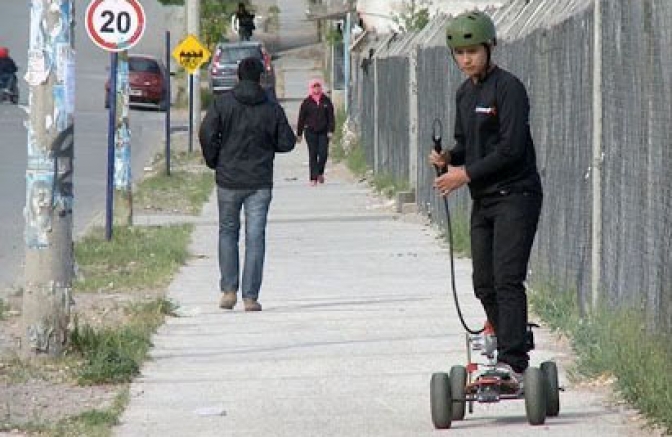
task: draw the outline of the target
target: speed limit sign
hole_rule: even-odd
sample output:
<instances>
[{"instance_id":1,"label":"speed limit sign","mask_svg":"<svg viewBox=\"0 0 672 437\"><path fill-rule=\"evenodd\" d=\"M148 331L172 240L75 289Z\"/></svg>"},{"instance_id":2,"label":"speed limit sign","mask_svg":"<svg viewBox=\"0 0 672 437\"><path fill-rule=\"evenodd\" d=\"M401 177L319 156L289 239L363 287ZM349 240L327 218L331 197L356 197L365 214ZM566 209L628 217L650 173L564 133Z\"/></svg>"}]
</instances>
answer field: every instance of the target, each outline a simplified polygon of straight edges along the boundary
<instances>
[{"instance_id":1,"label":"speed limit sign","mask_svg":"<svg viewBox=\"0 0 672 437\"><path fill-rule=\"evenodd\" d=\"M98 46L107 51L117 52L130 49L138 42L144 33L146 22L144 9L138 0L94 0L88 5L85 16L85 26L90 39Z\"/></svg>"}]
</instances>

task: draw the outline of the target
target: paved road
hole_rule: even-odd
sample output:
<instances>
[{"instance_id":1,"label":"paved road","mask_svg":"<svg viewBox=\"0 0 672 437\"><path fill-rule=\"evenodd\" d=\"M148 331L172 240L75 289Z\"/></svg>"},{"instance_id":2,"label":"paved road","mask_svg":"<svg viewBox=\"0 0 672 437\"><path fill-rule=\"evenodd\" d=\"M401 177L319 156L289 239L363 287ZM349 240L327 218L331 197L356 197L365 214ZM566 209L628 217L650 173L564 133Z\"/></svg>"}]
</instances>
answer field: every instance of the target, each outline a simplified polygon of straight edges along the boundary
<instances>
[{"instance_id":1,"label":"paved road","mask_svg":"<svg viewBox=\"0 0 672 437\"><path fill-rule=\"evenodd\" d=\"M84 12L89 2L85 0L76 0L76 103L75 126L75 170L74 177L75 203L74 220L75 232L79 233L90 223L93 218L104 210L105 202L107 151L107 113L103 107L103 88L109 63L109 55L94 45L89 39L84 28ZM26 134L24 123L27 117L24 108L6 104L0 107L0 208L3 212L3 218L0 223L0 297L8 292L7 288L21 281L24 244L23 238L24 220L22 214L25 202ZM24 76L26 64L30 6L27 1L3 0L0 18L0 45L8 46L20 69L19 76ZM173 31L173 44L184 35L184 20L171 18L179 8L164 8L154 0L143 0L148 22L147 29L141 41L131 52L163 56L165 30ZM139 110L132 112L132 161L134 178L141 175L143 167L157 147L161 147L164 115L158 112ZM21 105L27 105L28 94L26 82L21 80ZM167 23L173 23L170 29L166 29Z\"/></svg>"}]
</instances>

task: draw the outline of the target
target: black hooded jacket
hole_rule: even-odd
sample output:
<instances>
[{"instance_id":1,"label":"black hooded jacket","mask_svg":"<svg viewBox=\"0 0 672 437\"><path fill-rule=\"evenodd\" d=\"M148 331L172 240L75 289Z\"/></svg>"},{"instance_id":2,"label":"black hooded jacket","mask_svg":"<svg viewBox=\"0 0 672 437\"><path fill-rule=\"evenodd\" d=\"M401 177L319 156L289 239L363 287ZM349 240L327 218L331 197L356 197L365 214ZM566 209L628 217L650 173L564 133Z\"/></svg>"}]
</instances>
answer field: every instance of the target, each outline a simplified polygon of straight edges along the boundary
<instances>
[{"instance_id":1,"label":"black hooded jacket","mask_svg":"<svg viewBox=\"0 0 672 437\"><path fill-rule=\"evenodd\" d=\"M241 80L232 92L217 96L207 111L200 128L199 137L203 155L207 166L216 171L216 182L221 188L238 189L254 189L271 188L273 184L273 168L275 153L290 152L294 147L296 139L282 107L276 102L269 99L260 85L254 81Z\"/></svg>"}]
</instances>

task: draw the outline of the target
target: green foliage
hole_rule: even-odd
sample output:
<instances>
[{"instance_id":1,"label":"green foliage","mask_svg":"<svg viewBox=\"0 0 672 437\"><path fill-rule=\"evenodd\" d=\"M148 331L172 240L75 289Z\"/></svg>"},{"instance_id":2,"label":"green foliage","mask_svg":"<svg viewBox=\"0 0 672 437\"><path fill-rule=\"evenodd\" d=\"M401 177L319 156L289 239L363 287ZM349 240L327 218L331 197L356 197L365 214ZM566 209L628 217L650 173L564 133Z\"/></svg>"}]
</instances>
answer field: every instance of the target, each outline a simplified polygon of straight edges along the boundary
<instances>
[{"instance_id":1,"label":"green foliage","mask_svg":"<svg viewBox=\"0 0 672 437\"><path fill-rule=\"evenodd\" d=\"M335 129L334 136L330 144L330 155L334 162L340 162L345 161L346 165L351 172L357 176L361 177L365 175L368 169L364 150L358 138L355 138L354 144L350 144L347 150L344 144L343 131L344 133L344 126L347 120L347 115L343 107L338 107L336 111Z\"/></svg>"},{"instance_id":2,"label":"green foliage","mask_svg":"<svg viewBox=\"0 0 672 437\"><path fill-rule=\"evenodd\" d=\"M430 22L430 14L429 7L432 3L427 0L411 0L407 1L404 1L402 12L393 16L393 20L400 28L401 32L412 32L421 30Z\"/></svg>"},{"instance_id":3,"label":"green foliage","mask_svg":"<svg viewBox=\"0 0 672 437\"><path fill-rule=\"evenodd\" d=\"M346 157L346 152L343 143L343 130L347 117L344 107L339 107L336 109L335 120L335 131L331 142L330 143L330 153L331 159L335 162L342 162Z\"/></svg>"},{"instance_id":4,"label":"green foliage","mask_svg":"<svg viewBox=\"0 0 672 437\"><path fill-rule=\"evenodd\" d=\"M200 25L201 41L212 51L217 43L224 38L228 31L230 26L230 18L237 8L237 2L223 2L219 0L203 0L201 3L201 20Z\"/></svg>"},{"instance_id":5,"label":"green foliage","mask_svg":"<svg viewBox=\"0 0 672 437\"><path fill-rule=\"evenodd\" d=\"M2 299L0 299L0 321L5 320L7 316L7 314L9 310L9 305Z\"/></svg>"},{"instance_id":6,"label":"green foliage","mask_svg":"<svg viewBox=\"0 0 672 437\"><path fill-rule=\"evenodd\" d=\"M91 437L109 437L112 435L111 428L119 423L119 418L128 402L129 397L128 393L128 389L123 389L115 398L113 403L110 407L103 410L90 410L60 421L54 425L44 424L34 424L31 426L21 426L26 431L31 431L41 436L76 437L84 436Z\"/></svg>"},{"instance_id":7,"label":"green foliage","mask_svg":"<svg viewBox=\"0 0 672 437\"><path fill-rule=\"evenodd\" d=\"M372 185L376 191L391 199L397 192L409 190L410 186L409 181L399 179L388 173L378 173L373 176Z\"/></svg>"},{"instance_id":8,"label":"green foliage","mask_svg":"<svg viewBox=\"0 0 672 437\"><path fill-rule=\"evenodd\" d=\"M202 89L201 92L201 107L204 109L208 109L214 99L213 93L208 89Z\"/></svg>"},{"instance_id":9,"label":"green foliage","mask_svg":"<svg viewBox=\"0 0 672 437\"><path fill-rule=\"evenodd\" d=\"M208 198L214 186L214 179L211 172L193 172L182 170L172 170L170 177L162 173L143 181L142 185L145 190L138 200L137 204L145 204L149 210L153 204L156 209L169 210L190 214L198 214L203 204ZM151 190L151 197L146 194Z\"/></svg>"},{"instance_id":10,"label":"green foliage","mask_svg":"<svg viewBox=\"0 0 672 437\"><path fill-rule=\"evenodd\" d=\"M354 174L361 177L365 175L368 170L365 153L364 149L359 141L350 149L347 155L346 162L347 166L350 170Z\"/></svg>"},{"instance_id":11,"label":"green foliage","mask_svg":"<svg viewBox=\"0 0 672 437\"><path fill-rule=\"evenodd\" d=\"M471 251L470 222L467 214L459 210L451 210L451 225L453 244L453 251L457 256L466 257L471 257ZM450 243L450 237L446 229L442 236L446 242Z\"/></svg>"},{"instance_id":12,"label":"green foliage","mask_svg":"<svg viewBox=\"0 0 672 437\"><path fill-rule=\"evenodd\" d=\"M554 329L561 331L570 337L577 356L576 368L571 370L575 374L590 378L605 375L613 375L616 379L616 388L624 398L644 414L652 422L672 433L672 397L671 393L672 375L668 370L672 357L672 347L664 333L653 331L646 328L646 321L640 311L633 310L601 307L588 316L581 318L575 292L565 291L547 285L535 288L529 292L530 303L535 312Z\"/></svg>"},{"instance_id":13,"label":"green foliage","mask_svg":"<svg viewBox=\"0 0 672 437\"><path fill-rule=\"evenodd\" d=\"M336 28L332 28L327 31L325 38L327 42L330 46L336 46L342 43L343 41L343 36L341 32L339 32Z\"/></svg>"},{"instance_id":14,"label":"green foliage","mask_svg":"<svg viewBox=\"0 0 672 437\"><path fill-rule=\"evenodd\" d=\"M230 19L237 9L239 1L205 0L200 0L200 10L201 14L200 27L200 39L202 43L212 51L215 45L224 39L230 28ZM185 5L185 0L158 0L163 6L178 5ZM241 2L245 4L250 11L250 4L249 0L244 0Z\"/></svg>"},{"instance_id":15,"label":"green foliage","mask_svg":"<svg viewBox=\"0 0 672 437\"><path fill-rule=\"evenodd\" d=\"M175 307L173 303L162 298L129 308L130 316L130 322L119 327L105 327L96 329L87 324L81 325L76 321L70 339L70 350L84 357L85 363L78 371L78 379L80 384L126 383L131 381L133 377L139 374L141 364L145 358L151 345L150 337L163 321L165 315L174 313Z\"/></svg>"},{"instance_id":16,"label":"green foliage","mask_svg":"<svg viewBox=\"0 0 672 437\"><path fill-rule=\"evenodd\" d=\"M159 288L167 285L175 272L186 260L188 256L187 244L191 233L192 225L181 225L177 226L153 227L115 227L112 240L106 241L103 229L96 228L91 233L75 243L75 254L80 274L73 287L78 291L111 291Z\"/></svg>"}]
</instances>

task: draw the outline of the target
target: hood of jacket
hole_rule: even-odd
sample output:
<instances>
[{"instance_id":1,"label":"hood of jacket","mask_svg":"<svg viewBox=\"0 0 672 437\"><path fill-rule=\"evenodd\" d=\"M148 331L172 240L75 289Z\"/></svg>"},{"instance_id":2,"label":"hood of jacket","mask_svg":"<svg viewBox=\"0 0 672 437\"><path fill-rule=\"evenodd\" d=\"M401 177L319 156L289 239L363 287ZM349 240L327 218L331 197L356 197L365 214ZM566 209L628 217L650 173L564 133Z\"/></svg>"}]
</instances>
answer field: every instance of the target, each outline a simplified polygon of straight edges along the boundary
<instances>
[{"instance_id":1,"label":"hood of jacket","mask_svg":"<svg viewBox=\"0 0 672 437\"><path fill-rule=\"evenodd\" d=\"M232 92L235 99L241 103L247 105L257 105L266 102L267 96L260 84L256 82L247 80L242 80L234 87Z\"/></svg>"}]
</instances>

